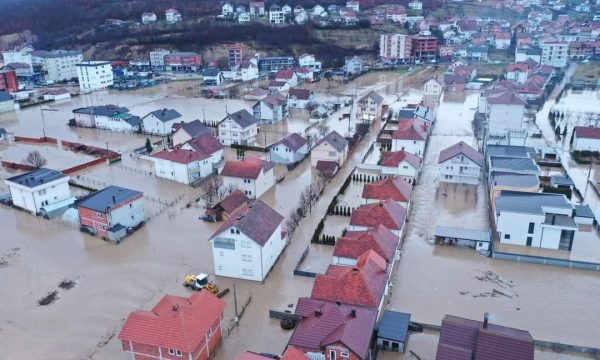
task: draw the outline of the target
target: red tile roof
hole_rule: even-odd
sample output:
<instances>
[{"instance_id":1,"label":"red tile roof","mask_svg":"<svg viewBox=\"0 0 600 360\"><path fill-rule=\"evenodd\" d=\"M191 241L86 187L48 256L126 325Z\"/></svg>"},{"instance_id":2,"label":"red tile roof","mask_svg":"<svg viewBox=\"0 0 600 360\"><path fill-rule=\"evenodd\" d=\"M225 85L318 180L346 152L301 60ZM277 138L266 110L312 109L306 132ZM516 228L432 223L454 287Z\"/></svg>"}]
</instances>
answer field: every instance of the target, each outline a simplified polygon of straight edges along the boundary
<instances>
[{"instance_id":1,"label":"red tile roof","mask_svg":"<svg viewBox=\"0 0 600 360\"><path fill-rule=\"evenodd\" d=\"M281 358L281 360L306 360L308 359L302 351L294 346L288 346L288 347L285 352Z\"/></svg>"},{"instance_id":2,"label":"red tile roof","mask_svg":"<svg viewBox=\"0 0 600 360\"><path fill-rule=\"evenodd\" d=\"M575 129L575 136L578 138L599 139L600 139L600 128L592 127L576 126Z\"/></svg>"},{"instance_id":3,"label":"red tile roof","mask_svg":"<svg viewBox=\"0 0 600 360\"><path fill-rule=\"evenodd\" d=\"M288 98L290 98L294 97L299 100L307 100L310 98L311 92L310 90L293 88L289 90L288 94Z\"/></svg>"},{"instance_id":4,"label":"red tile roof","mask_svg":"<svg viewBox=\"0 0 600 360\"><path fill-rule=\"evenodd\" d=\"M506 91L501 93L493 95L488 96L487 101L488 104L493 104L514 105L520 105L524 106L528 104L524 99L517 95L513 92L509 91Z\"/></svg>"},{"instance_id":5,"label":"red tile roof","mask_svg":"<svg viewBox=\"0 0 600 360\"><path fill-rule=\"evenodd\" d=\"M337 173L339 165L338 163L334 161L324 160L318 160L316 166L316 170L323 174L325 177L332 178Z\"/></svg>"},{"instance_id":6,"label":"red tile roof","mask_svg":"<svg viewBox=\"0 0 600 360\"><path fill-rule=\"evenodd\" d=\"M236 358L234 359L237 360L273 360L273 358L264 356L251 352L248 351L244 353Z\"/></svg>"},{"instance_id":7,"label":"red tile roof","mask_svg":"<svg viewBox=\"0 0 600 360\"><path fill-rule=\"evenodd\" d=\"M427 137L427 124L423 120L417 119L409 119L411 120L402 121L398 123L398 128L393 134L393 139L425 141Z\"/></svg>"},{"instance_id":8,"label":"red tile roof","mask_svg":"<svg viewBox=\"0 0 600 360\"><path fill-rule=\"evenodd\" d=\"M357 259L368 250L373 250L384 259L389 262L392 262L400 239L383 225L377 225L376 227L363 231L353 231L347 232L345 236L337 239L334 251L333 256L352 259Z\"/></svg>"},{"instance_id":9,"label":"red tile roof","mask_svg":"<svg viewBox=\"0 0 600 360\"><path fill-rule=\"evenodd\" d=\"M436 360L472 360L502 360L506 359L517 360L534 360L534 341L529 332L512 328L491 324L484 327L482 322L447 315L443 318L438 346Z\"/></svg>"},{"instance_id":10,"label":"red tile roof","mask_svg":"<svg viewBox=\"0 0 600 360\"><path fill-rule=\"evenodd\" d=\"M466 143L462 141L445 149L440 152L439 157L438 164L446 161L458 155L464 155L479 166L483 166L483 155Z\"/></svg>"},{"instance_id":11,"label":"red tile roof","mask_svg":"<svg viewBox=\"0 0 600 360\"><path fill-rule=\"evenodd\" d=\"M175 149L171 151L162 151L151 156L157 158L167 160L177 163L184 164L188 164L192 162L199 161L206 159L211 156L201 151L196 151L179 149Z\"/></svg>"},{"instance_id":12,"label":"red tile roof","mask_svg":"<svg viewBox=\"0 0 600 360\"><path fill-rule=\"evenodd\" d=\"M248 199L244 193L241 190L237 189L232 192L232 193L225 197L216 205L212 208L220 207L225 213L230 214L239 208L243 205L248 203Z\"/></svg>"},{"instance_id":13,"label":"red tile roof","mask_svg":"<svg viewBox=\"0 0 600 360\"><path fill-rule=\"evenodd\" d=\"M385 200L390 199L399 202L409 202L412 190L412 185L399 176L394 178L389 178L370 183L364 185L362 194L362 198L367 199Z\"/></svg>"},{"instance_id":14,"label":"red tile roof","mask_svg":"<svg viewBox=\"0 0 600 360\"><path fill-rule=\"evenodd\" d=\"M520 63L513 63L509 64L507 68L507 72L512 72L517 70L522 72L526 72L529 70L529 66L527 63L523 62L518 62Z\"/></svg>"},{"instance_id":15,"label":"red tile roof","mask_svg":"<svg viewBox=\"0 0 600 360\"><path fill-rule=\"evenodd\" d=\"M256 179L260 176L261 171L265 173L274 167L276 164L262 160L256 156L252 156L242 160L227 160L220 175L225 176L249 179Z\"/></svg>"},{"instance_id":16,"label":"red tile roof","mask_svg":"<svg viewBox=\"0 0 600 360\"><path fill-rule=\"evenodd\" d=\"M330 265L325 274L317 275L312 289L311 298L335 302L338 301L344 304L353 305L358 305L373 308L378 308L387 282L386 261L373 250L369 250L358 258L357 264L353 267L334 265Z\"/></svg>"},{"instance_id":17,"label":"red tile roof","mask_svg":"<svg viewBox=\"0 0 600 360\"><path fill-rule=\"evenodd\" d=\"M223 313L226 306L225 302L219 299L214 295L206 291L193 293L189 298L170 295L165 295L151 311L139 310L132 312L128 317L119 335L119 339L147 345L175 349L185 352L191 352L201 343L205 341L205 337L210 327Z\"/></svg>"},{"instance_id":18,"label":"red tile roof","mask_svg":"<svg viewBox=\"0 0 600 360\"><path fill-rule=\"evenodd\" d=\"M237 229L251 239L260 246L264 246L277 229L281 224L284 218L276 211L260 200L256 200L253 202L242 206L229 215L228 219L217 229L210 239L214 238L233 227Z\"/></svg>"},{"instance_id":19,"label":"red tile roof","mask_svg":"<svg viewBox=\"0 0 600 360\"><path fill-rule=\"evenodd\" d=\"M369 349L378 311L359 307L344 305L338 305L334 302L325 301L311 298L300 298L297 304L295 314L301 316L301 320L297 326L289 341L289 345L315 352L322 352L326 346L334 344L341 343L361 359L369 359Z\"/></svg>"},{"instance_id":20,"label":"red tile roof","mask_svg":"<svg viewBox=\"0 0 600 360\"><path fill-rule=\"evenodd\" d=\"M399 151L392 151L382 153L382 165L385 166L394 166L394 167L398 166L401 162L405 161L412 165L413 167L418 168L421 166L422 161L420 157L416 155L407 152L403 150Z\"/></svg>"},{"instance_id":21,"label":"red tile roof","mask_svg":"<svg viewBox=\"0 0 600 360\"><path fill-rule=\"evenodd\" d=\"M278 79L292 79L292 78L295 73L293 70L289 69L285 70L279 70L276 74L275 78Z\"/></svg>"},{"instance_id":22,"label":"red tile roof","mask_svg":"<svg viewBox=\"0 0 600 360\"><path fill-rule=\"evenodd\" d=\"M374 204L363 205L353 211L350 223L351 225L369 227L374 227L381 224L391 230L401 230L405 221L406 211L403 207L396 202L390 199L386 200L386 201Z\"/></svg>"},{"instance_id":23,"label":"red tile roof","mask_svg":"<svg viewBox=\"0 0 600 360\"><path fill-rule=\"evenodd\" d=\"M208 154L212 154L218 151L223 149L224 147L213 135L209 134L204 134L192 139L187 142L192 148L194 151L201 152Z\"/></svg>"}]
</instances>

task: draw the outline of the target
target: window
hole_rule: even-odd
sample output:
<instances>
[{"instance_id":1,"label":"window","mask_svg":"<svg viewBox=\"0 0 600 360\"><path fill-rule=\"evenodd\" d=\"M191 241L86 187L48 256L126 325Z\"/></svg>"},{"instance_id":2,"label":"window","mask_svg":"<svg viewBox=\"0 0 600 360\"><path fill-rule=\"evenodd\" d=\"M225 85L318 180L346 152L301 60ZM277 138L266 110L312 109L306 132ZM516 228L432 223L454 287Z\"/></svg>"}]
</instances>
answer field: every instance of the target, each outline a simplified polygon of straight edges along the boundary
<instances>
[{"instance_id":1,"label":"window","mask_svg":"<svg viewBox=\"0 0 600 360\"><path fill-rule=\"evenodd\" d=\"M347 358L349 357L349 353L347 352L340 352L340 356L343 358Z\"/></svg>"},{"instance_id":2,"label":"window","mask_svg":"<svg viewBox=\"0 0 600 360\"><path fill-rule=\"evenodd\" d=\"M96 213L97 218L102 218L102 213Z\"/></svg>"},{"instance_id":3,"label":"window","mask_svg":"<svg viewBox=\"0 0 600 360\"><path fill-rule=\"evenodd\" d=\"M222 265L220 265L217 267L219 268L217 269L222 271L223 269Z\"/></svg>"},{"instance_id":4,"label":"window","mask_svg":"<svg viewBox=\"0 0 600 360\"><path fill-rule=\"evenodd\" d=\"M504 234L504 239L510 239L510 234Z\"/></svg>"},{"instance_id":5,"label":"window","mask_svg":"<svg viewBox=\"0 0 600 360\"><path fill-rule=\"evenodd\" d=\"M176 354L174 355L181 357L183 355L182 352L183 351L177 350L176 349Z\"/></svg>"},{"instance_id":6,"label":"window","mask_svg":"<svg viewBox=\"0 0 600 360\"><path fill-rule=\"evenodd\" d=\"M231 234L234 234L235 233L235 229L231 228L230 231Z\"/></svg>"},{"instance_id":7,"label":"window","mask_svg":"<svg viewBox=\"0 0 600 360\"><path fill-rule=\"evenodd\" d=\"M329 152L329 156L331 157L336 156L336 152Z\"/></svg>"},{"instance_id":8,"label":"window","mask_svg":"<svg viewBox=\"0 0 600 360\"><path fill-rule=\"evenodd\" d=\"M132 208L132 204L131 203L129 204L130 208Z\"/></svg>"},{"instance_id":9,"label":"window","mask_svg":"<svg viewBox=\"0 0 600 360\"><path fill-rule=\"evenodd\" d=\"M43 189L39 191L39 195L45 195L46 193L46 189Z\"/></svg>"},{"instance_id":10,"label":"window","mask_svg":"<svg viewBox=\"0 0 600 360\"><path fill-rule=\"evenodd\" d=\"M533 222L531 222L529 223L528 234L533 234L534 232L535 227L535 223Z\"/></svg>"}]
</instances>

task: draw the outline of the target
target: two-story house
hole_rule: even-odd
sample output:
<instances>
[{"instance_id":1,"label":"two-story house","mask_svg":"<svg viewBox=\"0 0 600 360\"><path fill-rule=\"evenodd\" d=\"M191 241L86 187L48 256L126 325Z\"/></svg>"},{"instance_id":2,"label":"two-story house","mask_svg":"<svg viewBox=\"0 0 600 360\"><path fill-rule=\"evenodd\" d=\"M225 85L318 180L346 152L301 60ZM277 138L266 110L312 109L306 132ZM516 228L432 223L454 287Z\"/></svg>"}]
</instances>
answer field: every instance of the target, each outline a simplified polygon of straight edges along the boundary
<instances>
[{"instance_id":1,"label":"two-story house","mask_svg":"<svg viewBox=\"0 0 600 360\"><path fill-rule=\"evenodd\" d=\"M393 151L383 152L381 160L382 173L387 176L399 176L404 178L405 180L410 181L416 178L420 171L422 164L422 159L418 156L406 151L401 150L399 151Z\"/></svg>"},{"instance_id":2,"label":"two-story house","mask_svg":"<svg viewBox=\"0 0 600 360\"><path fill-rule=\"evenodd\" d=\"M211 134L202 134L192 139L181 145L181 150L190 150L196 152L207 154L210 156L209 161L213 166L213 169L217 165L221 163L224 158L224 146Z\"/></svg>"},{"instance_id":3,"label":"two-story house","mask_svg":"<svg viewBox=\"0 0 600 360\"><path fill-rule=\"evenodd\" d=\"M258 120L245 109L227 115L218 125L218 137L221 143L226 146L233 145L247 145L253 143L256 139L258 131Z\"/></svg>"},{"instance_id":4,"label":"two-story house","mask_svg":"<svg viewBox=\"0 0 600 360\"><path fill-rule=\"evenodd\" d=\"M299 60L299 65L300 67L304 67L312 70L318 72L321 70L321 62L316 60L315 56L311 54L305 54L307 53L300 55Z\"/></svg>"},{"instance_id":5,"label":"two-story house","mask_svg":"<svg viewBox=\"0 0 600 360\"><path fill-rule=\"evenodd\" d=\"M294 88L290 89L287 95L287 100L289 108L305 109L312 102L314 97L312 92L307 89L302 89Z\"/></svg>"},{"instance_id":6,"label":"two-story house","mask_svg":"<svg viewBox=\"0 0 600 360\"><path fill-rule=\"evenodd\" d=\"M382 117L383 105L383 97L376 92L372 91L358 100L356 111L356 118L361 121L366 122L371 122Z\"/></svg>"},{"instance_id":7,"label":"two-story house","mask_svg":"<svg viewBox=\"0 0 600 360\"><path fill-rule=\"evenodd\" d=\"M274 171L275 163L263 160L254 156L241 160L230 160L226 161L224 166L220 173L225 187L229 187L243 191L248 198L258 198L275 185L275 176Z\"/></svg>"},{"instance_id":8,"label":"two-story house","mask_svg":"<svg viewBox=\"0 0 600 360\"><path fill-rule=\"evenodd\" d=\"M126 107L121 107L113 105L105 105L103 106L92 106L73 110L75 125L82 127L92 127L117 131L134 132L139 130L141 121L139 117L131 115Z\"/></svg>"},{"instance_id":9,"label":"two-story house","mask_svg":"<svg viewBox=\"0 0 600 360\"><path fill-rule=\"evenodd\" d=\"M280 121L288 117L288 108L287 101L286 97L278 93L266 97L257 102L253 107L253 113L255 118L260 120L260 122L272 124Z\"/></svg>"},{"instance_id":10,"label":"two-story house","mask_svg":"<svg viewBox=\"0 0 600 360\"><path fill-rule=\"evenodd\" d=\"M406 209L397 202L391 199L387 199L387 200L377 203L362 205L353 211L350 221L350 227L352 231L359 231L374 227L378 225L383 225L395 234L398 238L402 237L407 212Z\"/></svg>"},{"instance_id":11,"label":"two-story house","mask_svg":"<svg viewBox=\"0 0 600 360\"><path fill-rule=\"evenodd\" d=\"M311 166L316 167L318 162L323 161L336 163L340 168L344 164L347 158L348 150L348 141L342 136L334 130L318 141L311 150Z\"/></svg>"},{"instance_id":12,"label":"two-story house","mask_svg":"<svg viewBox=\"0 0 600 360\"><path fill-rule=\"evenodd\" d=\"M282 252L286 245L287 239L282 227L284 218L262 201L258 200L244 205L232 213L228 218L210 238L212 249L215 275L258 281L264 280Z\"/></svg>"},{"instance_id":13,"label":"two-story house","mask_svg":"<svg viewBox=\"0 0 600 360\"><path fill-rule=\"evenodd\" d=\"M360 256L369 250L373 250L385 260L392 267L398 255L399 238L392 232L383 225L380 224L376 226L362 231L348 231L344 236L337 238L333 254L333 264L338 265L355 266Z\"/></svg>"},{"instance_id":14,"label":"two-story house","mask_svg":"<svg viewBox=\"0 0 600 360\"><path fill-rule=\"evenodd\" d=\"M157 359L183 359L206 360L213 356L221 346L222 336L222 323L224 319L223 313L226 307L226 303L208 291L194 292L190 297L166 295L155 305L151 311L137 310L129 314L118 337L122 344L123 351L129 352L132 360Z\"/></svg>"},{"instance_id":15,"label":"two-story house","mask_svg":"<svg viewBox=\"0 0 600 360\"><path fill-rule=\"evenodd\" d=\"M174 124L181 122L182 115L174 109L164 109L156 110L151 112L142 118L144 133L148 134L164 136L170 135Z\"/></svg>"},{"instance_id":16,"label":"two-story house","mask_svg":"<svg viewBox=\"0 0 600 360\"><path fill-rule=\"evenodd\" d=\"M480 182L480 172L484 164L483 157L478 151L462 141L454 145L441 151L439 155L438 163L441 183L442 182L476 185Z\"/></svg>"},{"instance_id":17,"label":"two-story house","mask_svg":"<svg viewBox=\"0 0 600 360\"><path fill-rule=\"evenodd\" d=\"M145 221L143 193L138 191L115 186L110 186L92 193L75 201L79 216L80 225L93 235L118 243L128 232L128 228L133 228Z\"/></svg>"},{"instance_id":18,"label":"two-story house","mask_svg":"<svg viewBox=\"0 0 600 360\"><path fill-rule=\"evenodd\" d=\"M200 151L195 151L178 148L171 151L165 150L152 155L155 166L155 176L185 184L191 184L198 179L203 178L209 175L213 172L213 164L211 160L211 155Z\"/></svg>"},{"instance_id":19,"label":"two-story house","mask_svg":"<svg viewBox=\"0 0 600 360\"><path fill-rule=\"evenodd\" d=\"M175 123L172 127L172 145L175 146L183 144L194 138L198 137L202 135L212 135L212 131L205 125L199 120L194 120L187 123Z\"/></svg>"},{"instance_id":20,"label":"two-story house","mask_svg":"<svg viewBox=\"0 0 600 360\"><path fill-rule=\"evenodd\" d=\"M288 69L284 70L280 70L276 73L275 77L275 81L284 82L288 84L290 88L298 85L298 77L295 71L291 69Z\"/></svg>"},{"instance_id":21,"label":"two-story house","mask_svg":"<svg viewBox=\"0 0 600 360\"><path fill-rule=\"evenodd\" d=\"M495 204L496 230L500 239L499 243L571 251L575 234L578 228L574 220L574 207L563 194L520 192L504 190L496 199Z\"/></svg>"},{"instance_id":22,"label":"two-story house","mask_svg":"<svg viewBox=\"0 0 600 360\"><path fill-rule=\"evenodd\" d=\"M354 57L349 57L345 58L344 69L345 72L350 75L356 75L362 73L363 69L363 61L360 57L356 56L352 56Z\"/></svg>"},{"instance_id":23,"label":"two-story house","mask_svg":"<svg viewBox=\"0 0 600 360\"><path fill-rule=\"evenodd\" d=\"M269 151L270 161L275 163L286 164L293 164L303 160L309 152L308 145L308 141L303 137L297 133L292 133L270 146Z\"/></svg>"},{"instance_id":24,"label":"two-story house","mask_svg":"<svg viewBox=\"0 0 600 360\"><path fill-rule=\"evenodd\" d=\"M56 204L71 198L70 190L68 183L71 178L61 172L44 168L40 168L30 172L11 177L5 180L5 183L9 188L12 200L14 206L30 212L37 215L43 207Z\"/></svg>"},{"instance_id":25,"label":"two-story house","mask_svg":"<svg viewBox=\"0 0 600 360\"><path fill-rule=\"evenodd\" d=\"M435 96L439 97L442 94L443 90L443 84L436 78L429 78L428 80L424 81L423 86L423 95L426 96Z\"/></svg>"},{"instance_id":26,"label":"two-story house","mask_svg":"<svg viewBox=\"0 0 600 360\"><path fill-rule=\"evenodd\" d=\"M394 131L392 135L392 151L405 151L418 156L424 156L429 129L427 122L417 118L399 122L397 130Z\"/></svg>"},{"instance_id":27,"label":"two-story house","mask_svg":"<svg viewBox=\"0 0 600 360\"><path fill-rule=\"evenodd\" d=\"M362 197L366 204L378 203L390 199L395 201L409 211L410 207L409 207L412 190L412 185L401 177L391 177L370 183L364 184L363 188Z\"/></svg>"}]
</instances>

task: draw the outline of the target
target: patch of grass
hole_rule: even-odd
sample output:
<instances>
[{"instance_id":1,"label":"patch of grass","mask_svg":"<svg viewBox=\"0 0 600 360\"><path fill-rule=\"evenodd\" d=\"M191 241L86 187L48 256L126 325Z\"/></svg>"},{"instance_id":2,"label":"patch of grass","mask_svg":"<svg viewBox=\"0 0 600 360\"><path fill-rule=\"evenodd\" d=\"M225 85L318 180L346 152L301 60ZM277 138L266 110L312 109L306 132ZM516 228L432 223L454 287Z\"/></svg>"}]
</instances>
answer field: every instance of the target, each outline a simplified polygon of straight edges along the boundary
<instances>
[{"instance_id":1,"label":"patch of grass","mask_svg":"<svg viewBox=\"0 0 600 360\"><path fill-rule=\"evenodd\" d=\"M507 66L507 64L503 63L499 64L478 64L476 65L477 71L477 76L486 75L494 75L499 76L503 74Z\"/></svg>"}]
</instances>

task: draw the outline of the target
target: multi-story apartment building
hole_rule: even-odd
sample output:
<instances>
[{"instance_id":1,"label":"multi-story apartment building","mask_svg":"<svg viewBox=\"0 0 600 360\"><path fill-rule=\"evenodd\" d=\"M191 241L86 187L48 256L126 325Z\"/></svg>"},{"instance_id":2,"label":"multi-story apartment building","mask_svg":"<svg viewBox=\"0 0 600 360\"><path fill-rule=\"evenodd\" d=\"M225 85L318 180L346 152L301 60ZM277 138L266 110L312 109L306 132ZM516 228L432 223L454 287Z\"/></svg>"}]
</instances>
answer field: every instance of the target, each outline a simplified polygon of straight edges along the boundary
<instances>
[{"instance_id":1,"label":"multi-story apartment building","mask_svg":"<svg viewBox=\"0 0 600 360\"><path fill-rule=\"evenodd\" d=\"M565 42L553 41L543 41L540 45L542 52L541 61L541 65L547 65L555 67L565 67L568 62L568 57L569 43Z\"/></svg>"},{"instance_id":2,"label":"multi-story apartment building","mask_svg":"<svg viewBox=\"0 0 600 360\"><path fill-rule=\"evenodd\" d=\"M164 61L165 56L170 54L172 52L169 50L159 48L154 50L149 53L151 68L157 70L164 70L165 66L165 59Z\"/></svg>"},{"instance_id":3,"label":"multi-story apartment building","mask_svg":"<svg viewBox=\"0 0 600 360\"><path fill-rule=\"evenodd\" d=\"M384 34L380 36L380 56L383 60L391 62L409 62L412 58L412 41L411 36L402 34Z\"/></svg>"},{"instance_id":4,"label":"multi-story apartment building","mask_svg":"<svg viewBox=\"0 0 600 360\"><path fill-rule=\"evenodd\" d=\"M77 77L77 69L76 65L83 62L83 57L80 51L55 50L51 51L36 51L32 52L32 61L37 64L41 65L42 69L46 74L46 80L55 81L59 81L70 80Z\"/></svg>"},{"instance_id":5,"label":"multi-story apartment building","mask_svg":"<svg viewBox=\"0 0 600 360\"><path fill-rule=\"evenodd\" d=\"M111 62L107 61L87 61L76 64L77 74L81 91L88 92L106 88L113 85L113 76Z\"/></svg>"},{"instance_id":6,"label":"multi-story apartment building","mask_svg":"<svg viewBox=\"0 0 600 360\"><path fill-rule=\"evenodd\" d=\"M165 55L164 58L164 65L167 70L192 70L194 71L201 67L202 61L202 56L194 52L172 52Z\"/></svg>"}]
</instances>

